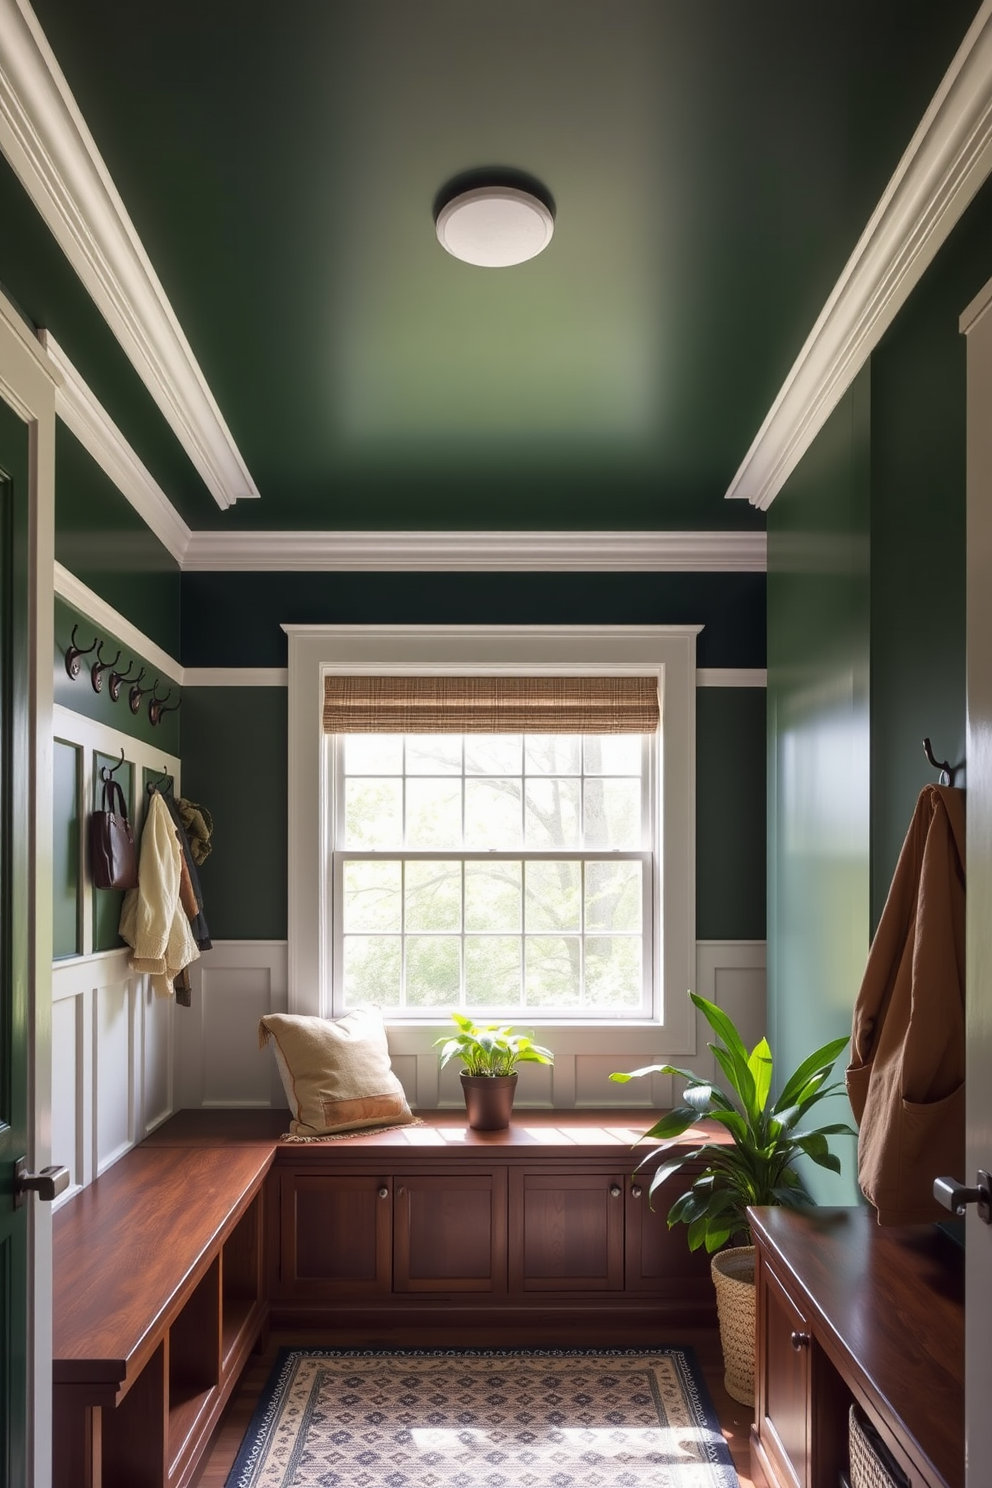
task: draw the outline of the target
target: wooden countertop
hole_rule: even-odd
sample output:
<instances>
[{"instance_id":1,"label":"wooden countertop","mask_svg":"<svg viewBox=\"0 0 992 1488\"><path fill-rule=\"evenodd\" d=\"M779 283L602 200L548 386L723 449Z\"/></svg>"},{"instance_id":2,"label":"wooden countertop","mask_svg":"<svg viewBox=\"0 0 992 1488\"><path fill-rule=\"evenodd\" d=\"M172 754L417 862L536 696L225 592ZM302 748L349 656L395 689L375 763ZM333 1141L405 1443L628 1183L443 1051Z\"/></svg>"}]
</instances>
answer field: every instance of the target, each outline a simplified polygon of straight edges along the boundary
<instances>
[{"instance_id":1,"label":"wooden countertop","mask_svg":"<svg viewBox=\"0 0 992 1488\"><path fill-rule=\"evenodd\" d=\"M818 1323L816 1336L834 1363L881 1414L899 1419L922 1458L921 1470L936 1469L944 1483L961 1484L964 1476L964 1251L933 1225L880 1227L869 1208L824 1208L798 1212L775 1207L750 1210L755 1239L768 1249L794 1290L801 1291Z\"/></svg>"},{"instance_id":2,"label":"wooden countertop","mask_svg":"<svg viewBox=\"0 0 992 1488\"><path fill-rule=\"evenodd\" d=\"M531 1149L536 1156L546 1152L549 1157L606 1157L615 1152L627 1153L638 1143L641 1133L664 1113L650 1109L516 1110L509 1129L482 1133L467 1127L464 1109L419 1111L417 1125L349 1134L344 1137L308 1142L278 1141L289 1130L289 1110L182 1110L144 1141L142 1147L184 1145L277 1143L281 1156L291 1153L343 1156L350 1152L386 1151L398 1155L419 1155L463 1149L477 1154L510 1149L518 1159ZM679 1145L695 1145L704 1141L724 1143L730 1139L721 1124L702 1121L679 1138ZM655 1144L640 1143L639 1155L647 1155Z\"/></svg>"}]
</instances>

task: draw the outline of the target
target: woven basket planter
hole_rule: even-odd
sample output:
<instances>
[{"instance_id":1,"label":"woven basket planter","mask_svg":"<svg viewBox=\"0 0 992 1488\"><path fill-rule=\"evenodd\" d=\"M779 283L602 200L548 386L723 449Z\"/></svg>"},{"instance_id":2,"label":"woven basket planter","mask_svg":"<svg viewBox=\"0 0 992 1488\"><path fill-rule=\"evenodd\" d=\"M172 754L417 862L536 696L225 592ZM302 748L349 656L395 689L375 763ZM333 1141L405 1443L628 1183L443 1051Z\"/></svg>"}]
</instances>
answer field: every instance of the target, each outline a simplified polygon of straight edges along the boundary
<instances>
[{"instance_id":1,"label":"woven basket planter","mask_svg":"<svg viewBox=\"0 0 992 1488\"><path fill-rule=\"evenodd\" d=\"M754 1405L755 1345L755 1250L753 1246L733 1248L719 1252L712 1259L711 1272L715 1286L718 1316L725 1368L725 1386L729 1395L741 1404Z\"/></svg>"}]
</instances>

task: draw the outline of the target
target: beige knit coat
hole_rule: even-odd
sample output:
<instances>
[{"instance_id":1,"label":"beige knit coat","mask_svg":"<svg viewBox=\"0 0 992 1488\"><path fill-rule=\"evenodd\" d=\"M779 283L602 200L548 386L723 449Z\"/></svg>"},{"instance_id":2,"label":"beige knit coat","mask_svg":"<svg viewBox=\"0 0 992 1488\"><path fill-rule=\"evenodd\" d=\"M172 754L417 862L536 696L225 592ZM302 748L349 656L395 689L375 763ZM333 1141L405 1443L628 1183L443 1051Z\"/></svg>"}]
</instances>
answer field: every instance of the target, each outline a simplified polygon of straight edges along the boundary
<instances>
[{"instance_id":1,"label":"beige knit coat","mask_svg":"<svg viewBox=\"0 0 992 1488\"><path fill-rule=\"evenodd\" d=\"M184 967L199 957L199 949L192 934L188 917L181 903L182 852L169 809L156 791L150 797L140 844L137 888L126 892L122 906L119 933L133 949L128 963L133 972L150 974L152 987L158 996L170 995L175 978Z\"/></svg>"}]
</instances>

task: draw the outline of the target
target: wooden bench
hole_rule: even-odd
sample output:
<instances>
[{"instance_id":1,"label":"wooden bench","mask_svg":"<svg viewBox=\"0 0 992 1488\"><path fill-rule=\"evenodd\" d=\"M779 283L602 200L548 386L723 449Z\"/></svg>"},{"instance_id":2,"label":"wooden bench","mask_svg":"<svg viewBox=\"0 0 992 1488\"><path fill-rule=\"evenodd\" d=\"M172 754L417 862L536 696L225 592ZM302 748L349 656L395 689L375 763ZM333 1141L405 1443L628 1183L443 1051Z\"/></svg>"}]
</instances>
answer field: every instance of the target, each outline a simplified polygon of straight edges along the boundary
<instances>
[{"instance_id":1,"label":"wooden bench","mask_svg":"<svg viewBox=\"0 0 992 1488\"><path fill-rule=\"evenodd\" d=\"M424 1112L422 1124L313 1145L278 1141L289 1123L286 1111L181 1111L55 1214L54 1488L185 1488L193 1479L214 1427L250 1352L273 1323L341 1338L425 1336L483 1340L483 1335L560 1337L581 1329L587 1343L663 1341L668 1327L713 1326L715 1307L706 1256L689 1252L683 1231L669 1232L664 1219L682 1176L649 1207L647 1178L634 1173L645 1149L633 1145L653 1113L645 1111L518 1111L508 1131L480 1134L466 1128L464 1111Z\"/></svg>"},{"instance_id":2,"label":"wooden bench","mask_svg":"<svg viewBox=\"0 0 992 1488\"><path fill-rule=\"evenodd\" d=\"M274 1158L277 1117L265 1115L270 1131L238 1140L234 1134L173 1145L166 1129L128 1154L56 1213L54 1224L53 1488L185 1488L194 1475L207 1442L251 1350L264 1337L269 1311L265 1294L263 1185Z\"/></svg>"}]
</instances>

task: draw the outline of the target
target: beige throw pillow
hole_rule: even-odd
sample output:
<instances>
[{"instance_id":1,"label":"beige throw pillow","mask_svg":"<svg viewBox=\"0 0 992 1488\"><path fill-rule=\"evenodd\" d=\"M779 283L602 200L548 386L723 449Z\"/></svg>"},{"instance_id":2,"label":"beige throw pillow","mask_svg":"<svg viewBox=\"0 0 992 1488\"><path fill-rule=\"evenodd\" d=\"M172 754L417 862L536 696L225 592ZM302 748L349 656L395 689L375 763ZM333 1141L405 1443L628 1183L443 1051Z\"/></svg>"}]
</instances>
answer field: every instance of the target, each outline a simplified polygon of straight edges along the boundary
<instances>
[{"instance_id":1,"label":"beige throw pillow","mask_svg":"<svg viewBox=\"0 0 992 1488\"><path fill-rule=\"evenodd\" d=\"M262 1018L259 1025L259 1048L272 1040L277 1064L292 1115L291 1131L294 1136L313 1137L349 1130L406 1124L413 1121L402 1087L391 1068L386 1035L379 1009L358 1009L337 1020L308 1016L271 1014Z\"/></svg>"}]
</instances>

